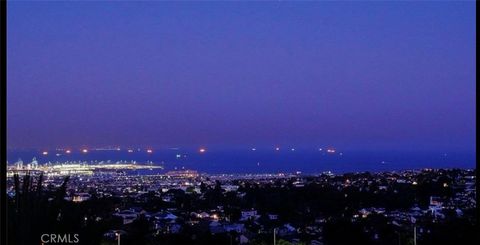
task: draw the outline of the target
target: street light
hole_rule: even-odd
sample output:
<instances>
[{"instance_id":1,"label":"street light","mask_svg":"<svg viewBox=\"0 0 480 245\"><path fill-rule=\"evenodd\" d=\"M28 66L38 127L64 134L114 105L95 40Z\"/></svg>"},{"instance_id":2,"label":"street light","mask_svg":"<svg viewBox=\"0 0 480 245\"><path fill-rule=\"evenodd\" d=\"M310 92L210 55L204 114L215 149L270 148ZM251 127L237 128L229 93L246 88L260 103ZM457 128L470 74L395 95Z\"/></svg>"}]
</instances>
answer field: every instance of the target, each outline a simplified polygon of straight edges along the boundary
<instances>
[{"instance_id":1,"label":"street light","mask_svg":"<svg viewBox=\"0 0 480 245\"><path fill-rule=\"evenodd\" d=\"M277 228L274 228L273 231L273 241L274 243L272 244L276 245L276 234Z\"/></svg>"},{"instance_id":2,"label":"street light","mask_svg":"<svg viewBox=\"0 0 480 245\"><path fill-rule=\"evenodd\" d=\"M118 245L122 244L120 242L120 238L121 234L119 232L115 232L116 238L117 236L118 244Z\"/></svg>"},{"instance_id":3,"label":"street light","mask_svg":"<svg viewBox=\"0 0 480 245\"><path fill-rule=\"evenodd\" d=\"M417 236L416 232L417 234L416 229L416 220L412 215L411 220L412 224L413 222L414 234L414 245L417 245Z\"/></svg>"}]
</instances>

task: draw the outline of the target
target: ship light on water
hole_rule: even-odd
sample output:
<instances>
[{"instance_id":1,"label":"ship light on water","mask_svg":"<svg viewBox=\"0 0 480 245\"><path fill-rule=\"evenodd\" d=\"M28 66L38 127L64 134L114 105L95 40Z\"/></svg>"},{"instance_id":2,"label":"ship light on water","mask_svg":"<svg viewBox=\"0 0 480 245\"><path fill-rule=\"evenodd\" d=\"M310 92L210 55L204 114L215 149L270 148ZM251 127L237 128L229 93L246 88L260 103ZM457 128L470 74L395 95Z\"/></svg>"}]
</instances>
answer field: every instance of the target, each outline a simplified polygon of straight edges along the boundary
<instances>
[{"instance_id":1,"label":"ship light on water","mask_svg":"<svg viewBox=\"0 0 480 245\"><path fill-rule=\"evenodd\" d=\"M336 151L336 150L332 148L328 148L330 149L327 149L327 153L335 153Z\"/></svg>"}]
</instances>

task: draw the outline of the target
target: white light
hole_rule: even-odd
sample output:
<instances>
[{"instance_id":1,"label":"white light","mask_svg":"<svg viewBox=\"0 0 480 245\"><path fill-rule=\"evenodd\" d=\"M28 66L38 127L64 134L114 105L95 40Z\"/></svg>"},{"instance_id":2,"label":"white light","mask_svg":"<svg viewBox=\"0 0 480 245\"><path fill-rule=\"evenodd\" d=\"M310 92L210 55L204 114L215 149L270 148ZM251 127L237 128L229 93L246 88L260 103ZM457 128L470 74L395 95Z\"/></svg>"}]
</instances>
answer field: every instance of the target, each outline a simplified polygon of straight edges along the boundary
<instances>
[{"instance_id":1,"label":"white light","mask_svg":"<svg viewBox=\"0 0 480 245\"><path fill-rule=\"evenodd\" d=\"M327 149L327 153L335 153L335 149Z\"/></svg>"},{"instance_id":2,"label":"white light","mask_svg":"<svg viewBox=\"0 0 480 245\"><path fill-rule=\"evenodd\" d=\"M46 151L42 152L42 155L48 155L48 153L49 152Z\"/></svg>"}]
</instances>

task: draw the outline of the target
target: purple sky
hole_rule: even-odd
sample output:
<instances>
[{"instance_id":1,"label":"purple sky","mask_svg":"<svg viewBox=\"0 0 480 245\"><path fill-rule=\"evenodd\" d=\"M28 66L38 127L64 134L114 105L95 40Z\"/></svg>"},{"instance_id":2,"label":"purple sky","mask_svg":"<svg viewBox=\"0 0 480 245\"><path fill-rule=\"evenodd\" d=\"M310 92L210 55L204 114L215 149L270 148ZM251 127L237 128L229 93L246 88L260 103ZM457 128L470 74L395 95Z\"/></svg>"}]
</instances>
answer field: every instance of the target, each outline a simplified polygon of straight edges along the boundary
<instances>
[{"instance_id":1,"label":"purple sky","mask_svg":"<svg viewBox=\"0 0 480 245\"><path fill-rule=\"evenodd\" d=\"M475 146L475 34L475 2L288 2L213 3L117 2L8 2L8 143L10 148L33 147L38 148L116 145L125 146L266 145L331 145L353 148L381 147L391 149L465 149L473 151Z\"/></svg>"}]
</instances>

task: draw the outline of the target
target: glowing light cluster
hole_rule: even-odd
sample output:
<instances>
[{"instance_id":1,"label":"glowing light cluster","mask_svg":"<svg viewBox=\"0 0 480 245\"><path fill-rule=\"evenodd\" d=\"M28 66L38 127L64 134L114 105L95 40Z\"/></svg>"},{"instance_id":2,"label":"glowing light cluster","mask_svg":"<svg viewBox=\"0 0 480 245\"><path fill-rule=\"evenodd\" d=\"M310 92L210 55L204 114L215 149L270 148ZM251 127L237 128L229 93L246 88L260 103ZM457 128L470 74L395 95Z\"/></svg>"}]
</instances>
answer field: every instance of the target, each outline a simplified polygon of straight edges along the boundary
<instances>
[{"instance_id":1,"label":"glowing light cluster","mask_svg":"<svg viewBox=\"0 0 480 245\"><path fill-rule=\"evenodd\" d=\"M331 148L329 149L327 149L327 153L334 153L337 151L335 149Z\"/></svg>"}]
</instances>

